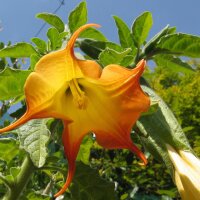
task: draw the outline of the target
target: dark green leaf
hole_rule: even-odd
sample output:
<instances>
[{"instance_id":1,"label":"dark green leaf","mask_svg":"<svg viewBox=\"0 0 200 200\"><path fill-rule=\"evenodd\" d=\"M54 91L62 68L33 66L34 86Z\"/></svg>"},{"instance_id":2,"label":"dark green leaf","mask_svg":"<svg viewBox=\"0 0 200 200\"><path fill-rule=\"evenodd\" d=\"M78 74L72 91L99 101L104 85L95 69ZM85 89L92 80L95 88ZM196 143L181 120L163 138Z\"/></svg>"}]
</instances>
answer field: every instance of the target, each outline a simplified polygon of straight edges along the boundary
<instances>
[{"instance_id":1,"label":"dark green leaf","mask_svg":"<svg viewBox=\"0 0 200 200\"><path fill-rule=\"evenodd\" d=\"M47 23L55 27L60 33L64 31L65 27L65 24L63 22L57 15L48 13L40 13L36 15L36 17L41 19L45 21Z\"/></svg>"},{"instance_id":2,"label":"dark green leaf","mask_svg":"<svg viewBox=\"0 0 200 200\"><path fill-rule=\"evenodd\" d=\"M71 32L72 33L76 31L79 27L87 23L87 11L86 2L84 1L82 2L71 12L69 16L69 20L68 22L69 28Z\"/></svg>"},{"instance_id":3,"label":"dark green leaf","mask_svg":"<svg viewBox=\"0 0 200 200\"><path fill-rule=\"evenodd\" d=\"M200 37L186 34L178 33L176 34L167 35L164 37L162 37L160 41L156 46L160 53L167 53L179 55L183 56L187 56L196 58L200 58Z\"/></svg>"},{"instance_id":4,"label":"dark green leaf","mask_svg":"<svg viewBox=\"0 0 200 200\"><path fill-rule=\"evenodd\" d=\"M26 80L31 71L27 70L15 70L10 68L6 68L1 72L0 73L0 100L7 100L15 98L24 94L23 88Z\"/></svg>"},{"instance_id":5,"label":"dark green leaf","mask_svg":"<svg viewBox=\"0 0 200 200\"><path fill-rule=\"evenodd\" d=\"M45 54L47 50L47 45L45 41L39 38L32 38L31 40L34 44L35 42L35 44L37 47L40 53L41 53Z\"/></svg>"},{"instance_id":6,"label":"dark green leaf","mask_svg":"<svg viewBox=\"0 0 200 200\"><path fill-rule=\"evenodd\" d=\"M155 47L157 43L158 43L161 38L170 32L171 28L170 29L168 24L166 27L165 27L151 39L150 40L144 47L143 51L146 55L151 54L151 52L155 50Z\"/></svg>"},{"instance_id":7,"label":"dark green leaf","mask_svg":"<svg viewBox=\"0 0 200 200\"><path fill-rule=\"evenodd\" d=\"M106 43L104 42L97 41L88 39L84 39L79 41L80 49L89 56L94 59L98 59L99 55L106 47Z\"/></svg>"},{"instance_id":8,"label":"dark green leaf","mask_svg":"<svg viewBox=\"0 0 200 200\"><path fill-rule=\"evenodd\" d=\"M175 72L191 73L195 72L194 71L191 66L187 63L182 61L181 59L171 55L158 55L153 58L153 59L156 63L158 66L162 67L167 68Z\"/></svg>"},{"instance_id":9,"label":"dark green leaf","mask_svg":"<svg viewBox=\"0 0 200 200\"><path fill-rule=\"evenodd\" d=\"M12 46L8 46L0 50L0 57L9 57L18 58L25 57L29 57L33 54L36 54L36 52L34 48L31 44L23 42L22 43L18 43Z\"/></svg>"},{"instance_id":10,"label":"dark green leaf","mask_svg":"<svg viewBox=\"0 0 200 200\"><path fill-rule=\"evenodd\" d=\"M57 29L53 27L51 28L49 28L47 34L48 37L50 41L50 44L51 50L55 50L61 47L62 43L61 38L60 40L60 35Z\"/></svg>"},{"instance_id":11,"label":"dark green leaf","mask_svg":"<svg viewBox=\"0 0 200 200\"><path fill-rule=\"evenodd\" d=\"M48 141L49 141L50 135L50 133L46 125L46 120L38 119L40 120L32 120L27 123L18 129L17 128L18 137L19 135L20 144L21 148L22 148L30 154L30 157L32 161L36 167L42 167L45 163L47 155L47 150L46 146Z\"/></svg>"},{"instance_id":12,"label":"dark green leaf","mask_svg":"<svg viewBox=\"0 0 200 200\"><path fill-rule=\"evenodd\" d=\"M122 19L117 16L114 16L114 19L118 29L118 33L121 46L125 48L132 48L135 52L135 48L133 40L131 34L130 30L126 24Z\"/></svg>"},{"instance_id":13,"label":"dark green leaf","mask_svg":"<svg viewBox=\"0 0 200 200\"><path fill-rule=\"evenodd\" d=\"M126 51L120 52L118 52L114 50L107 48L105 50L100 53L99 58L99 62L104 66L111 64L122 64L120 63L124 60L125 56L127 56L131 51L131 49L130 48L125 50Z\"/></svg>"},{"instance_id":14,"label":"dark green leaf","mask_svg":"<svg viewBox=\"0 0 200 200\"><path fill-rule=\"evenodd\" d=\"M136 19L133 24L132 27L132 35L135 43L138 48L144 43L146 39L153 24L153 20L152 15L150 12L145 12L137 18Z\"/></svg>"},{"instance_id":15,"label":"dark green leaf","mask_svg":"<svg viewBox=\"0 0 200 200\"><path fill-rule=\"evenodd\" d=\"M106 42L107 40L105 36L99 31L93 28L89 28L85 30L80 34L80 38L86 38L93 39L98 41L102 41Z\"/></svg>"},{"instance_id":16,"label":"dark green leaf","mask_svg":"<svg viewBox=\"0 0 200 200\"><path fill-rule=\"evenodd\" d=\"M150 115L142 116L137 122L137 126L144 136L140 136L141 140L144 144L148 150L154 157L160 161L162 160L166 165L169 169L172 174L173 174L173 167L171 162L166 148L166 144L169 144L175 148L182 149L186 149L191 150L190 146L178 122L172 112L167 106L165 103L153 90L146 86L142 86L143 90L150 96L152 102L153 101L157 101L159 102L159 106L157 112L155 112Z\"/></svg>"},{"instance_id":17,"label":"dark green leaf","mask_svg":"<svg viewBox=\"0 0 200 200\"><path fill-rule=\"evenodd\" d=\"M72 197L72 200L100 200L104 199L109 200L115 200L114 185L113 183L108 182L104 180L98 176L98 171L90 168L90 167L85 165L81 163L77 163L77 168L75 176L73 181L74 183L70 188L71 193Z\"/></svg>"}]
</instances>

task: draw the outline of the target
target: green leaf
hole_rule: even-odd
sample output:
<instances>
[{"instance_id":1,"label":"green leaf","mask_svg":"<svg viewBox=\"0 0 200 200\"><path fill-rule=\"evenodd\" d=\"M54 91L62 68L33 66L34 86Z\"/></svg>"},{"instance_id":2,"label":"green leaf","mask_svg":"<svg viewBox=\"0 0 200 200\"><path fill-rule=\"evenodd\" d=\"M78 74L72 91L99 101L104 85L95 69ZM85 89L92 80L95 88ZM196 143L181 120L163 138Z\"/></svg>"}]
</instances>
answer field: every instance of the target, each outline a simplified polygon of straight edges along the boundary
<instances>
[{"instance_id":1,"label":"green leaf","mask_svg":"<svg viewBox=\"0 0 200 200\"><path fill-rule=\"evenodd\" d=\"M142 86L143 90L150 96L152 102L153 101L157 101L159 102L159 106L157 112L152 113L151 115L147 115L140 117L136 124L143 136L140 136L141 141L142 141L148 150L156 159L160 161L162 160L166 165L172 174L173 174L173 166L168 155L167 149L166 148L166 144L169 144L175 148L180 149L184 149L191 150L190 146L187 139L182 130L177 120L173 114L172 112L161 98L150 88L146 86Z\"/></svg>"},{"instance_id":2,"label":"green leaf","mask_svg":"<svg viewBox=\"0 0 200 200\"><path fill-rule=\"evenodd\" d=\"M88 200L103 200L101 199L115 200L114 185L114 183L108 182L104 180L98 176L98 171L90 168L90 167L79 162L78 164L77 162L77 168L74 179L73 180L74 184L70 187L70 191L72 196L72 200L83 200L81 199Z\"/></svg>"},{"instance_id":3,"label":"green leaf","mask_svg":"<svg viewBox=\"0 0 200 200\"><path fill-rule=\"evenodd\" d=\"M40 192L38 191L39 192L27 191L30 193L26 194L28 193L23 194L25 195L21 197L22 199L20 200L51 200L53 199L49 197L49 196L41 194L41 190Z\"/></svg>"},{"instance_id":4,"label":"green leaf","mask_svg":"<svg viewBox=\"0 0 200 200\"><path fill-rule=\"evenodd\" d=\"M17 141L15 139L9 138L0 138L0 159L5 161L10 162L19 152L19 146L17 145Z\"/></svg>"},{"instance_id":5,"label":"green leaf","mask_svg":"<svg viewBox=\"0 0 200 200\"><path fill-rule=\"evenodd\" d=\"M10 170L10 174L13 178L15 181L15 179L19 173L21 169L20 167L11 167Z\"/></svg>"},{"instance_id":6,"label":"green leaf","mask_svg":"<svg viewBox=\"0 0 200 200\"><path fill-rule=\"evenodd\" d=\"M80 38L86 38L93 39L98 41L102 41L106 42L107 40L105 36L99 31L97 29L91 28L89 28L85 30L80 34Z\"/></svg>"},{"instance_id":7,"label":"green leaf","mask_svg":"<svg viewBox=\"0 0 200 200\"><path fill-rule=\"evenodd\" d=\"M159 42L156 46L158 53L176 54L176 55L192 57L196 58L200 58L200 37L192 35L191 35L179 33L175 34L167 35L166 36L161 38Z\"/></svg>"},{"instance_id":8,"label":"green leaf","mask_svg":"<svg viewBox=\"0 0 200 200\"><path fill-rule=\"evenodd\" d=\"M153 20L152 15L150 12L145 12L139 16L134 22L132 26L132 35L135 43L138 48L144 43L146 39L153 24Z\"/></svg>"},{"instance_id":9,"label":"green leaf","mask_svg":"<svg viewBox=\"0 0 200 200\"><path fill-rule=\"evenodd\" d=\"M134 43L132 38L131 33L129 28L123 20L117 16L113 16L114 19L118 29L118 33L121 46L125 48L132 48L135 52L135 48Z\"/></svg>"},{"instance_id":10,"label":"green leaf","mask_svg":"<svg viewBox=\"0 0 200 200\"><path fill-rule=\"evenodd\" d=\"M25 57L29 57L33 54L36 54L36 51L32 45L28 43L22 42L20 43L18 43L12 46L8 46L0 50L0 55L1 59L3 57L9 57L18 58Z\"/></svg>"},{"instance_id":11,"label":"green leaf","mask_svg":"<svg viewBox=\"0 0 200 200\"><path fill-rule=\"evenodd\" d=\"M55 50L61 47L62 43L61 38L60 40L60 35L57 29L53 27L52 27L48 29L47 34L48 37L50 41L50 44L51 50Z\"/></svg>"},{"instance_id":12,"label":"green leaf","mask_svg":"<svg viewBox=\"0 0 200 200\"><path fill-rule=\"evenodd\" d=\"M23 88L26 80L31 71L27 70L15 70L11 68L6 68L1 72L0 73L0 100L7 100L15 98L24 94Z\"/></svg>"},{"instance_id":13,"label":"green leaf","mask_svg":"<svg viewBox=\"0 0 200 200\"><path fill-rule=\"evenodd\" d=\"M156 44L160 41L161 38L169 33L171 33L169 32L173 30L168 26L170 25L168 25L165 27L158 33L152 38L150 40L144 47L143 50L143 52L145 55L152 54L152 51L156 50L155 49Z\"/></svg>"},{"instance_id":14,"label":"green leaf","mask_svg":"<svg viewBox=\"0 0 200 200\"><path fill-rule=\"evenodd\" d=\"M94 59L98 59L99 55L106 47L106 43L104 42L92 40L89 39L79 40L80 49L89 56Z\"/></svg>"},{"instance_id":15,"label":"green leaf","mask_svg":"<svg viewBox=\"0 0 200 200\"><path fill-rule=\"evenodd\" d=\"M85 1L82 2L70 13L68 21L69 28L71 32L72 33L76 31L79 27L87 23L87 6Z\"/></svg>"},{"instance_id":16,"label":"green leaf","mask_svg":"<svg viewBox=\"0 0 200 200\"><path fill-rule=\"evenodd\" d=\"M195 72L194 71L191 66L187 63L182 61L181 59L171 55L158 55L153 58L153 59L156 63L158 66L162 67L167 68L175 72L191 73Z\"/></svg>"},{"instance_id":17,"label":"green leaf","mask_svg":"<svg viewBox=\"0 0 200 200\"><path fill-rule=\"evenodd\" d=\"M41 19L45 21L47 23L55 27L60 33L64 31L65 27L65 24L64 23L57 15L48 13L40 13L36 15L36 17Z\"/></svg>"},{"instance_id":18,"label":"green leaf","mask_svg":"<svg viewBox=\"0 0 200 200\"><path fill-rule=\"evenodd\" d=\"M33 70L34 70L36 64L39 60L41 58L37 55L33 54L30 58L30 69Z\"/></svg>"},{"instance_id":19,"label":"green leaf","mask_svg":"<svg viewBox=\"0 0 200 200\"><path fill-rule=\"evenodd\" d=\"M132 51L131 50L130 48L125 50L126 51L120 52L118 52L114 50L107 48L105 50L100 53L99 58L99 62L104 66L111 64L118 64L120 65L128 54ZM129 61L133 61L134 57L131 57L133 58L133 59Z\"/></svg>"},{"instance_id":20,"label":"green leaf","mask_svg":"<svg viewBox=\"0 0 200 200\"><path fill-rule=\"evenodd\" d=\"M34 44L35 42L35 44L37 47L40 53L41 53L45 54L47 51L47 45L45 41L39 38L35 37L36 38L32 38L31 40Z\"/></svg>"},{"instance_id":21,"label":"green leaf","mask_svg":"<svg viewBox=\"0 0 200 200\"><path fill-rule=\"evenodd\" d=\"M84 137L84 138L81 144L79 152L77 158L78 161L82 161L85 164L89 164L90 150L93 145L93 141L91 137L92 136L88 136Z\"/></svg>"},{"instance_id":22,"label":"green leaf","mask_svg":"<svg viewBox=\"0 0 200 200\"><path fill-rule=\"evenodd\" d=\"M39 168L43 166L45 163L47 155L47 150L46 146L48 142L50 137L50 133L46 126L46 122L45 118L44 120L38 119L40 120L32 120L27 123L18 129L17 128L18 137L19 135L20 144L21 148L22 148L30 154L30 157L35 166Z\"/></svg>"}]
</instances>

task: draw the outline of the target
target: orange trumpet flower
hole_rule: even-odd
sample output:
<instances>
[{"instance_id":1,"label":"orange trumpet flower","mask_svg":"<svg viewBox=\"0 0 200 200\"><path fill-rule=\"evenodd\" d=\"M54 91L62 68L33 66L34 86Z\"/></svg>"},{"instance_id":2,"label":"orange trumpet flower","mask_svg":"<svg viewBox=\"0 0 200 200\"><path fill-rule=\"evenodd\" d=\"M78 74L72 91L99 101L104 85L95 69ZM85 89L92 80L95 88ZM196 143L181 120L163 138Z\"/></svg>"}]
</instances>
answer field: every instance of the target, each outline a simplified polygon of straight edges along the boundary
<instances>
[{"instance_id":1,"label":"orange trumpet flower","mask_svg":"<svg viewBox=\"0 0 200 200\"><path fill-rule=\"evenodd\" d=\"M64 125L63 135L62 137L64 146L65 154L68 160L68 173L66 182L61 190L54 196L56 197L62 194L71 183L75 170L75 162L83 137L89 133L93 132L96 136L97 142L102 146L109 149L124 148L128 149L135 153L146 165L147 161L143 154L133 143L130 136L131 128L139 117L141 113L147 111L150 105L149 97L142 91L139 82L140 77L145 68L145 60L140 61L135 69L129 69L113 64L106 66L103 70L95 61L89 60L80 60L75 57L74 52L74 43L81 32L87 28L93 26L97 27L100 25L94 24L88 24L79 28L71 37L65 49L50 53L42 57L36 65L35 71L30 74L26 81L24 88L26 98L27 110L23 116L15 122L7 127L0 129L0 133L9 131L27 122L28 120L42 118L57 118L62 120Z\"/></svg>"}]
</instances>

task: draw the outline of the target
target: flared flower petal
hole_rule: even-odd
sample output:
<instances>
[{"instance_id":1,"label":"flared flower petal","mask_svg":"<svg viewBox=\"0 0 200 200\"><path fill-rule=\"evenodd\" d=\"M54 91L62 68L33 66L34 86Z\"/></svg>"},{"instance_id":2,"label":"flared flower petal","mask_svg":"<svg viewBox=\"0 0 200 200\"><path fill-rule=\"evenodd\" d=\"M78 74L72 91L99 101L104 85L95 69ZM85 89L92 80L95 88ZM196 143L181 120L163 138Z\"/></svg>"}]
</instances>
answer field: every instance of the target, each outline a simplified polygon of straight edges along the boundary
<instances>
[{"instance_id":1,"label":"flared flower petal","mask_svg":"<svg viewBox=\"0 0 200 200\"><path fill-rule=\"evenodd\" d=\"M24 87L27 106L27 110L24 116L14 123L7 127L0 129L0 132L8 131L21 125L31 119L52 117L62 119L64 126L63 135L62 137L66 156L68 160L69 169L66 182L63 188L54 196L58 196L64 192L71 183L75 170L75 162L80 146L82 140L84 136L91 132L95 134L98 143L102 146L109 149L124 148L128 149L136 154L146 165L147 161L143 154L133 143L130 136L131 128L139 117L141 113L147 111L150 105L149 97L143 92L139 84L139 80L145 68L145 60L140 61L135 69L127 69L118 65L108 65L102 70L100 66L95 62L90 60L79 60L75 57L73 48L76 40L81 31L91 26L99 26L95 24L88 24L78 29L72 36L65 49L51 53L41 58L37 64L35 70L27 79Z\"/></svg>"},{"instance_id":2,"label":"flared flower petal","mask_svg":"<svg viewBox=\"0 0 200 200\"><path fill-rule=\"evenodd\" d=\"M167 145L167 147L169 154L171 160L175 168L175 182L182 198L184 200L192 199L193 200L198 200L200 195L200 174L198 166L200 161L191 153L182 151L178 153L175 149L169 145Z\"/></svg>"}]
</instances>

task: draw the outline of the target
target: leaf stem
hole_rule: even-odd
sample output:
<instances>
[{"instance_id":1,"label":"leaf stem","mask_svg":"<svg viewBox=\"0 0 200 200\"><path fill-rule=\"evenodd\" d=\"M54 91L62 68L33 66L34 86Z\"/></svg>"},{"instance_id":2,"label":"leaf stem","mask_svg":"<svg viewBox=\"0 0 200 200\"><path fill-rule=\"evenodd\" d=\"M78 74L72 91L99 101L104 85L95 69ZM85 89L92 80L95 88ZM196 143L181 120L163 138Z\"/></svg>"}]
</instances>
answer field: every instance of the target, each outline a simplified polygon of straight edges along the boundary
<instances>
[{"instance_id":1,"label":"leaf stem","mask_svg":"<svg viewBox=\"0 0 200 200\"><path fill-rule=\"evenodd\" d=\"M29 157L27 155L22 164L21 169L19 173L15 179L13 184L11 185L10 186L8 191L5 195L3 199L4 200L19 200L21 195L32 175L35 169L35 168L32 162Z\"/></svg>"}]
</instances>

